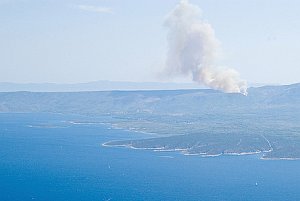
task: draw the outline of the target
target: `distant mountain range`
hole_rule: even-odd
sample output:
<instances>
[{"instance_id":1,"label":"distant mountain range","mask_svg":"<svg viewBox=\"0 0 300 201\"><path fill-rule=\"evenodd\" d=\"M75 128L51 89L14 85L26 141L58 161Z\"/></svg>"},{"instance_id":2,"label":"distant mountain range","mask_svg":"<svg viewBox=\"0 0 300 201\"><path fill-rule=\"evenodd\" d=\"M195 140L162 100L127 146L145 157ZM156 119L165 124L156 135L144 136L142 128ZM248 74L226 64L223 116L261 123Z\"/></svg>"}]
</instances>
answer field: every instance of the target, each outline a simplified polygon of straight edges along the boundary
<instances>
[{"instance_id":1,"label":"distant mountain range","mask_svg":"<svg viewBox=\"0 0 300 201\"><path fill-rule=\"evenodd\" d=\"M81 83L69 84L47 83L18 83L0 82L0 92L26 91L39 92L68 92L91 91L102 91L123 90L163 90L186 89L198 89L204 87L200 85L195 83L175 83L169 82L171 83L157 82L133 82L111 81L96 81L94 82Z\"/></svg>"},{"instance_id":2,"label":"distant mountain range","mask_svg":"<svg viewBox=\"0 0 300 201\"><path fill-rule=\"evenodd\" d=\"M28 91L35 92L68 92L91 91L102 91L123 90L164 90L187 89L201 89L206 88L196 83L185 83L163 82L133 82L111 81L96 81L94 82L81 83L69 84L47 83L20 83L0 82L0 92ZM266 84L250 84L250 86L255 87L262 86Z\"/></svg>"}]
</instances>

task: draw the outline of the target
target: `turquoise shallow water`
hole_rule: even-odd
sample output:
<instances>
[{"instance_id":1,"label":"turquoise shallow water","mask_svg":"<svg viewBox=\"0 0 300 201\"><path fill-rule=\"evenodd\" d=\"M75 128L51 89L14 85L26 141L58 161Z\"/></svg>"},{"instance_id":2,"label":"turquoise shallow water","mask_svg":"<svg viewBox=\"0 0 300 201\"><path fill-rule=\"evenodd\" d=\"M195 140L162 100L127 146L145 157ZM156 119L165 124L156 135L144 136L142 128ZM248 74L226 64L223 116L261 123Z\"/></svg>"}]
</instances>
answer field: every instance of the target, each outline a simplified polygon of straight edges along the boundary
<instances>
[{"instance_id":1,"label":"turquoise shallow water","mask_svg":"<svg viewBox=\"0 0 300 201\"><path fill-rule=\"evenodd\" d=\"M259 156L233 156L209 158L203 158L196 156L184 156L178 153L103 147L102 143L111 140L142 138L146 135L126 131L110 129L102 125L72 125L66 121L80 120L84 117L47 114L0 114L0 200L23 200L47 200L51 201L64 200L76 200L80 201L87 200L130 200L169 201L180 200L195 201L293 201L300 200L300 161L268 161L258 160Z\"/></svg>"}]
</instances>

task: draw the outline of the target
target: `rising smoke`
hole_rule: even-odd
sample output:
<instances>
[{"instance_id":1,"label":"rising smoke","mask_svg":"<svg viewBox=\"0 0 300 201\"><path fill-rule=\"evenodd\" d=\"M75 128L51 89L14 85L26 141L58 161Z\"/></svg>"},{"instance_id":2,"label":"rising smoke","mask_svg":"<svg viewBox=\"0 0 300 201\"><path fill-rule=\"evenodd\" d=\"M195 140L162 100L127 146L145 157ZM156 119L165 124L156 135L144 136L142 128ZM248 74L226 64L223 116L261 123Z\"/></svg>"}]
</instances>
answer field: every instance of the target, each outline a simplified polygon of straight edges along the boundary
<instances>
[{"instance_id":1,"label":"rising smoke","mask_svg":"<svg viewBox=\"0 0 300 201\"><path fill-rule=\"evenodd\" d=\"M191 4L186 0L182 0L167 17L165 21L165 25L168 29L168 49L169 47L166 63L166 69L169 74L192 75L194 81L205 85L211 88L219 90L228 93L241 93L245 95L247 94L247 86L246 81L240 79L238 72L233 69L221 69L215 66L218 50L220 49L218 40L216 39L213 28L209 23L205 22L201 19L201 13L200 8Z\"/></svg>"}]
</instances>

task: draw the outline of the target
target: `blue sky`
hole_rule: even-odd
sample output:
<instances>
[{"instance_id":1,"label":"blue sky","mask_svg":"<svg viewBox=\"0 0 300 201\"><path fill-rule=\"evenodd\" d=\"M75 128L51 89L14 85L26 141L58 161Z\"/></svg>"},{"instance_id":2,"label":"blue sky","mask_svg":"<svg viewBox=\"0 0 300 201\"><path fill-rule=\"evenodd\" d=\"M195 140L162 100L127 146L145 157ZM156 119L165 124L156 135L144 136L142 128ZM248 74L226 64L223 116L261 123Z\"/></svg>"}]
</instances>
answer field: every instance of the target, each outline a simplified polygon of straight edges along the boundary
<instances>
[{"instance_id":1,"label":"blue sky","mask_svg":"<svg viewBox=\"0 0 300 201\"><path fill-rule=\"evenodd\" d=\"M86 82L100 80L135 81L178 81L189 82L191 78L175 78L171 79L159 75L163 71L167 48L166 35L167 31L163 26L164 18L174 7L179 2L174 0L153 0L149 1L129 0L90 0L0 0L0 82L48 82L67 83ZM199 6L203 13L203 18L213 26L216 36L222 45L223 54L218 63L235 69L240 72L241 77L252 83L279 83L284 84L300 82L300 42L299 38L300 34L300 1L268 0L253 0L249 1L231 0L190 0L190 2Z\"/></svg>"}]
</instances>

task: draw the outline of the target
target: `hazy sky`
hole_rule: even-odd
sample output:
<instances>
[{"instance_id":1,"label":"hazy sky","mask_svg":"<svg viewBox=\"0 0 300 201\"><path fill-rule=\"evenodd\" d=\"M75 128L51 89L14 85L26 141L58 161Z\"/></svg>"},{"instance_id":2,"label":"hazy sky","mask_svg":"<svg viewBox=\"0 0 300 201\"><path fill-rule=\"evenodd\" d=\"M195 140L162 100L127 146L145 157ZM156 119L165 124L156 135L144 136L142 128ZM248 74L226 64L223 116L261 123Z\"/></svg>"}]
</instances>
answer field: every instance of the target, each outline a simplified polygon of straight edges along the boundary
<instances>
[{"instance_id":1,"label":"hazy sky","mask_svg":"<svg viewBox=\"0 0 300 201\"><path fill-rule=\"evenodd\" d=\"M167 31L163 24L165 17L174 7L179 2L175 0L154 0L148 1L132 0L20 0L0 0L0 82L55 82L64 83L85 82L101 80L136 81L159 81L163 80L159 74L163 69L167 50L166 35ZM190 0L190 2L197 5L202 9L203 17L213 26L216 36L222 45L223 54L218 63L235 69L240 72L241 77L249 82L268 83L291 83L300 82L300 13L300 0L242 0ZM177 78L172 81L189 81L189 79Z\"/></svg>"}]
</instances>

